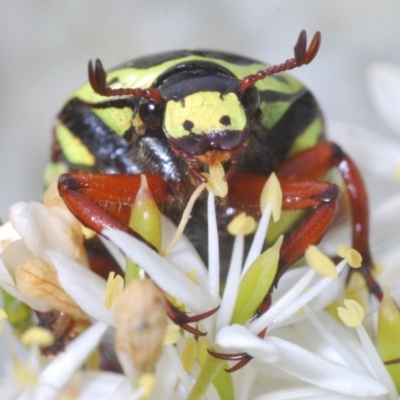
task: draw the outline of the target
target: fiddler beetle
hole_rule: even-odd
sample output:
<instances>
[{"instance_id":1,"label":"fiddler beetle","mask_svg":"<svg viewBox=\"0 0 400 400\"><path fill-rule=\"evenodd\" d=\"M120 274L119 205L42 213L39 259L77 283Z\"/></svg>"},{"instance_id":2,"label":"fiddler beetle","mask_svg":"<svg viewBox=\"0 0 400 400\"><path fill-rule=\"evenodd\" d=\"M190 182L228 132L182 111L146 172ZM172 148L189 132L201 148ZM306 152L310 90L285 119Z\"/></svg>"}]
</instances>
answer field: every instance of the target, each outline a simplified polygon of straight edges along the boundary
<instances>
[{"instance_id":1,"label":"fiddler beetle","mask_svg":"<svg viewBox=\"0 0 400 400\"><path fill-rule=\"evenodd\" d=\"M333 167L339 171L347 189L352 217L353 246L363 257L362 272L372 293L381 298L382 292L371 276L370 269L372 265L368 242L368 208L366 191L360 173L351 158L336 144L325 139L323 119L317 101L307 88L285 71L311 63L320 48L321 36L318 31L307 48L306 32L302 30L294 48L294 57L272 66L238 55L213 51L184 50L159 54L129 61L106 73L101 62L89 63L89 81L74 92L60 111L53 132L52 157L48 175L66 171L59 179L59 191L67 206L82 223L99 234L106 228L120 229L140 238L127 224L130 209L140 184L140 174L146 175L155 200L164 214L177 224L191 194L201 182L207 180L203 174L215 163L222 163L229 188L227 196L218 200L217 211L219 226L222 264L227 266L232 240L225 228L233 216L243 211L256 217L260 217L259 202L261 190L268 176L274 171L279 179L283 192L283 211L303 210L301 221L290 223L286 229L276 281L297 260L302 257L307 247L320 241L333 221L340 196L340 187L323 179ZM206 201L202 196L195 205L185 232L201 256L206 260L207 244L204 239L207 230Z\"/></svg>"}]
</instances>

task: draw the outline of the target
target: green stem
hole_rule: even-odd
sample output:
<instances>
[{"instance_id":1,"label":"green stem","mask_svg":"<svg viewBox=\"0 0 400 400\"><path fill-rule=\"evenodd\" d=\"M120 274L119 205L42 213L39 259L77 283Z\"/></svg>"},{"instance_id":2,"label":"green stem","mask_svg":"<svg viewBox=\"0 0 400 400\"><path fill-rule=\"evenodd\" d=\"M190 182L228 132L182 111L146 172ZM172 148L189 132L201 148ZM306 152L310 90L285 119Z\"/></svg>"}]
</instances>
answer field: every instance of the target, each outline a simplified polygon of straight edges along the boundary
<instances>
[{"instance_id":1,"label":"green stem","mask_svg":"<svg viewBox=\"0 0 400 400\"><path fill-rule=\"evenodd\" d=\"M224 364L226 362L218 359L207 354L205 362L195 384L186 400L202 400L209 386Z\"/></svg>"}]
</instances>

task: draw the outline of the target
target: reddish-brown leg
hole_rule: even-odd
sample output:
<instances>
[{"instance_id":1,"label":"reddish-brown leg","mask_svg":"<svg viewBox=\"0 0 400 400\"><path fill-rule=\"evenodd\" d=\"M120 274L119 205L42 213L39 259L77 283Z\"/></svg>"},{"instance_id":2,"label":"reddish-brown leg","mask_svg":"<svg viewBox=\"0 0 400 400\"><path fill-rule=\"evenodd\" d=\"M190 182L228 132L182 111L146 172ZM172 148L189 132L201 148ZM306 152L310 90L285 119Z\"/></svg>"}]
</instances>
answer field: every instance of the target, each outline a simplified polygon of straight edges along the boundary
<instances>
[{"instance_id":1,"label":"reddish-brown leg","mask_svg":"<svg viewBox=\"0 0 400 400\"><path fill-rule=\"evenodd\" d=\"M108 228L121 230L139 239L156 251L158 251L136 232L127 225L131 209L140 186L141 179L139 175L119 175L84 173L67 173L60 177L58 186L60 194L68 208L83 224L100 235L103 230ZM198 336L206 334L188 325L206 318L216 312L217 308L192 317L179 310L168 301L166 311L169 317L177 324L188 331ZM146 175L148 186L156 203L161 205L168 197L168 185L159 174Z\"/></svg>"},{"instance_id":2,"label":"reddish-brown leg","mask_svg":"<svg viewBox=\"0 0 400 400\"><path fill-rule=\"evenodd\" d=\"M288 179L280 179L283 196L282 210L309 210L308 214L304 220L290 235L286 237L282 245L281 252L281 260L275 284L288 267L301 257L309 245L319 243L329 227L334 217L338 202L339 190L336 185L322 181L312 181ZM231 182L230 190L228 196L229 205L237 209L244 209L251 214L255 214L259 213L259 201L262 188L267 177L247 174L238 174Z\"/></svg>"},{"instance_id":3,"label":"reddish-brown leg","mask_svg":"<svg viewBox=\"0 0 400 400\"><path fill-rule=\"evenodd\" d=\"M290 158L280 165L276 171L278 177L299 179L319 179L325 175L330 168L337 167L343 178L349 195L349 202L352 219L352 246L362 255L363 261L363 265L360 271L364 278L371 293L381 300L383 295L382 291L371 274L371 269L373 265L369 247L369 219L368 198L365 186L361 175L358 169L350 157L342 151L340 147L334 143L330 142L322 142L313 147Z\"/></svg>"},{"instance_id":4,"label":"reddish-brown leg","mask_svg":"<svg viewBox=\"0 0 400 400\"><path fill-rule=\"evenodd\" d=\"M359 251L363 257L363 266L361 270L369 289L378 299L382 299L382 291L371 275L372 260L370 254L368 241L369 225L368 204L366 190L361 176L353 161L336 144L329 142L323 142L288 159L277 168L276 173L281 182L284 198L283 209L297 209L291 207L297 202L296 190L291 191L287 188L296 189L293 185L287 186L287 179L295 181L307 179L315 181L322 178L332 167L337 167L341 174L348 189L352 216L353 247ZM303 194L302 205L313 209L302 225L292 232L284 241L281 251L280 265L275 284L291 264L303 255L306 248L309 244L317 244L329 226L336 206L338 193L333 189L335 185L328 186L326 191L322 190L318 193L312 193L305 183L300 183L303 187L303 193L297 193L300 198ZM230 184L229 204L240 209L245 209L250 212L258 209L260 193L265 182L265 177L261 178L254 175L238 174ZM225 355L211 352L212 355L225 360L241 360L227 372L233 372L241 368L252 359L246 353L232 354ZM257 314L260 315L269 309L271 302L269 293L261 305ZM320 200L320 205L305 204L309 200ZM264 337L266 333L265 329L259 336ZM328 205L335 202L335 207Z\"/></svg>"},{"instance_id":5,"label":"reddish-brown leg","mask_svg":"<svg viewBox=\"0 0 400 400\"><path fill-rule=\"evenodd\" d=\"M311 148L295 155L281 164L275 172L283 185L284 179L295 180L315 180L323 178L331 168L337 167L341 174L348 190L352 217L352 246L363 256L363 266L360 271L363 275L370 290L378 299L382 299L382 291L371 275L372 260L369 249L368 237L369 233L369 219L367 193L360 173L351 158L343 152L339 146L331 142L322 142ZM259 206L259 198L265 179L255 175L245 174L239 174L232 179L230 187L230 205L247 210L256 210ZM279 277L296 259L299 254L296 250L298 240L303 241L296 229L286 240L282 247L282 253ZM323 200L323 193L320 201L330 200Z\"/></svg>"},{"instance_id":6,"label":"reddish-brown leg","mask_svg":"<svg viewBox=\"0 0 400 400\"><path fill-rule=\"evenodd\" d=\"M307 217L289 236L285 238L281 248L281 256L277 274L274 282L257 312L257 316L261 315L269 309L271 302L271 294L274 286L282 275L297 259L301 258L309 245L319 243L329 227L334 217L338 203L339 191L337 186L328 182L288 179L280 179L283 196L282 210L309 210ZM261 192L267 177L249 174L237 174L231 181L228 196L229 205L238 209L244 209L251 214L258 214ZM225 354L209 351L214 357L225 360L238 361L236 365L226 371L233 372L245 366L252 358L247 353ZM266 328L257 335L262 339L266 333Z\"/></svg>"},{"instance_id":7,"label":"reddish-brown leg","mask_svg":"<svg viewBox=\"0 0 400 400\"><path fill-rule=\"evenodd\" d=\"M68 173L60 176L58 187L61 196L67 206L74 215L79 220L87 227L99 234L105 229L117 229L128 233L154 248L137 233L130 228L127 224L131 207L134 202L140 186L140 175L118 175L83 173ZM168 186L161 176L155 175L146 175L148 182L149 188L153 195L154 200L159 204L163 202L167 198L168 192Z\"/></svg>"}]
</instances>

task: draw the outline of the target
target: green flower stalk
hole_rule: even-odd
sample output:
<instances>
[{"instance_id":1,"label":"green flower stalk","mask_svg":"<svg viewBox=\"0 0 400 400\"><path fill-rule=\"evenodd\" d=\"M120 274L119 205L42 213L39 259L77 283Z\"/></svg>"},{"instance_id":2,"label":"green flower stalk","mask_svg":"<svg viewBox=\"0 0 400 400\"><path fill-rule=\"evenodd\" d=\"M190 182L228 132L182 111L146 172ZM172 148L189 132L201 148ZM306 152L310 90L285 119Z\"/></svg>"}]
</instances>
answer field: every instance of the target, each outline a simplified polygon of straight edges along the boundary
<instances>
[{"instance_id":1,"label":"green flower stalk","mask_svg":"<svg viewBox=\"0 0 400 400\"><path fill-rule=\"evenodd\" d=\"M141 184L131 211L130 219L128 224L134 231L138 233L151 244L160 252L161 250L162 233L161 220L161 214L156 204L148 187L147 180L145 175L141 175ZM144 274L142 269L128 258L127 257L125 279L126 283L134 279L144 278Z\"/></svg>"},{"instance_id":2,"label":"green flower stalk","mask_svg":"<svg viewBox=\"0 0 400 400\"><path fill-rule=\"evenodd\" d=\"M262 302L271 286L276 275L279 258L279 252L283 240L283 236L280 236L274 245L261 254L252 264L243 277L240 283L238 294L232 316L231 324L245 324L254 314L259 306Z\"/></svg>"}]
</instances>

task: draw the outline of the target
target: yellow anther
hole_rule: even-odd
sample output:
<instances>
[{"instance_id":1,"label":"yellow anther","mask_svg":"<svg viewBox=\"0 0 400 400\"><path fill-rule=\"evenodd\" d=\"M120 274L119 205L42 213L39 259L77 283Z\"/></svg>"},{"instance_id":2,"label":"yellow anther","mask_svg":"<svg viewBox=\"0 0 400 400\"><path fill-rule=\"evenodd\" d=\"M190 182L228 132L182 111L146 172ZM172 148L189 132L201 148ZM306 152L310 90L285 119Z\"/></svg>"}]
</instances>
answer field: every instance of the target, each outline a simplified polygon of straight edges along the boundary
<instances>
[{"instance_id":1,"label":"yellow anther","mask_svg":"<svg viewBox=\"0 0 400 400\"><path fill-rule=\"evenodd\" d=\"M341 244L337 246L337 253L340 257L345 258L346 253L351 247L345 244Z\"/></svg>"},{"instance_id":2,"label":"yellow anther","mask_svg":"<svg viewBox=\"0 0 400 400\"><path fill-rule=\"evenodd\" d=\"M225 171L220 161L218 163L209 167L209 174L206 173L202 174L208 178L207 186L208 190L212 191L216 197L220 197L225 198L228 192L228 184L226 180L224 181Z\"/></svg>"},{"instance_id":3,"label":"yellow anther","mask_svg":"<svg viewBox=\"0 0 400 400\"><path fill-rule=\"evenodd\" d=\"M197 357L197 343L194 337L189 337L186 341L186 343L183 351L181 357L181 359L184 371L188 372L192 370L195 365Z\"/></svg>"},{"instance_id":4,"label":"yellow anther","mask_svg":"<svg viewBox=\"0 0 400 400\"><path fill-rule=\"evenodd\" d=\"M88 240L94 237L97 234L94 231L86 227L82 226L82 233L85 239Z\"/></svg>"},{"instance_id":5,"label":"yellow anther","mask_svg":"<svg viewBox=\"0 0 400 400\"><path fill-rule=\"evenodd\" d=\"M104 297L104 302L107 309L111 309L116 303L124 288L124 280L120 275L116 275L113 271L109 273L107 282L106 289Z\"/></svg>"},{"instance_id":6,"label":"yellow anther","mask_svg":"<svg viewBox=\"0 0 400 400\"><path fill-rule=\"evenodd\" d=\"M174 324L169 324L166 326L166 330L163 342L163 345L167 345L174 344L178 341L181 336L180 333L180 328L178 325Z\"/></svg>"},{"instance_id":7,"label":"yellow anther","mask_svg":"<svg viewBox=\"0 0 400 400\"><path fill-rule=\"evenodd\" d=\"M150 373L145 373L140 376L137 383L138 383L139 388L143 391L142 399L148 399L153 391L156 385L156 380L154 374Z\"/></svg>"},{"instance_id":8,"label":"yellow anther","mask_svg":"<svg viewBox=\"0 0 400 400\"><path fill-rule=\"evenodd\" d=\"M399 179L400 177L400 167L398 167L394 172L394 177Z\"/></svg>"},{"instance_id":9,"label":"yellow anther","mask_svg":"<svg viewBox=\"0 0 400 400\"><path fill-rule=\"evenodd\" d=\"M345 307L337 307L338 314L340 318L345 325L349 327L356 327L362 324L364 316L364 310L360 304L353 300L349 299L345 299L344 302Z\"/></svg>"},{"instance_id":10,"label":"yellow anther","mask_svg":"<svg viewBox=\"0 0 400 400\"><path fill-rule=\"evenodd\" d=\"M362 257L360 253L356 250L347 245L343 244L337 247L337 252L340 257L344 258L350 267L355 268L360 268L362 263Z\"/></svg>"},{"instance_id":11,"label":"yellow anther","mask_svg":"<svg viewBox=\"0 0 400 400\"><path fill-rule=\"evenodd\" d=\"M248 216L243 212L238 215L228 224L227 229L230 234L234 236L241 235L247 235L253 233L257 226L256 222L254 218L250 216Z\"/></svg>"},{"instance_id":12,"label":"yellow anther","mask_svg":"<svg viewBox=\"0 0 400 400\"><path fill-rule=\"evenodd\" d=\"M369 294L365 280L361 274L352 273L354 274L351 274L344 291L344 297L355 301L361 305L362 307L367 308L369 303Z\"/></svg>"},{"instance_id":13,"label":"yellow anther","mask_svg":"<svg viewBox=\"0 0 400 400\"><path fill-rule=\"evenodd\" d=\"M199 283L197 270L195 269L191 269L193 270L190 270L185 274L190 280L196 284L198 284Z\"/></svg>"},{"instance_id":14,"label":"yellow anther","mask_svg":"<svg viewBox=\"0 0 400 400\"><path fill-rule=\"evenodd\" d=\"M263 188L261 195L260 202L261 212L263 212L267 204L271 202L272 208L272 213L273 221L277 222L280 218L282 206L282 192L281 187L279 181L274 173L272 173Z\"/></svg>"},{"instance_id":15,"label":"yellow anther","mask_svg":"<svg viewBox=\"0 0 400 400\"><path fill-rule=\"evenodd\" d=\"M338 275L336 270L335 265L332 260L323 253L315 246L310 245L307 249L305 253L306 263L311 267L319 274L323 276L329 277L333 279L337 279Z\"/></svg>"},{"instance_id":16,"label":"yellow anther","mask_svg":"<svg viewBox=\"0 0 400 400\"><path fill-rule=\"evenodd\" d=\"M8 317L6 312L4 312L6 311L0 308L0 320L7 319Z\"/></svg>"},{"instance_id":17,"label":"yellow anther","mask_svg":"<svg viewBox=\"0 0 400 400\"><path fill-rule=\"evenodd\" d=\"M55 339L54 334L50 331L44 328L36 326L33 326L24 332L21 337L21 341L25 346L36 345L41 347L45 347L49 346L53 344Z\"/></svg>"}]
</instances>

